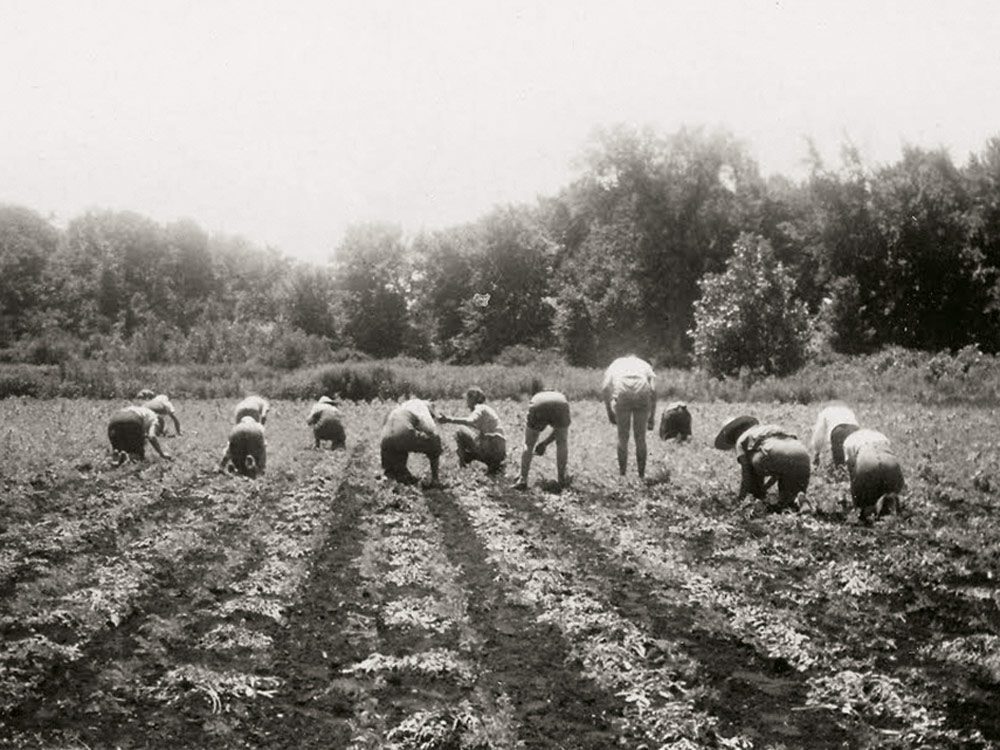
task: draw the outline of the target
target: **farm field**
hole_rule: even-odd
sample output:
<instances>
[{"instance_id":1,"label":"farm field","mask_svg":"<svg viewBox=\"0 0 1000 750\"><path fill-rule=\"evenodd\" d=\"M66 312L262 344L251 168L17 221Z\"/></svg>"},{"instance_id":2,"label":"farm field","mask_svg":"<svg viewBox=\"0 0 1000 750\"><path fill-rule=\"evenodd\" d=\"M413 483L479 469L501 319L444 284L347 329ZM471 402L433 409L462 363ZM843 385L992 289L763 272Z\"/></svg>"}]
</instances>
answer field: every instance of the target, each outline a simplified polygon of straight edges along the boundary
<instances>
[{"instance_id":1,"label":"farm field","mask_svg":"<svg viewBox=\"0 0 1000 750\"><path fill-rule=\"evenodd\" d=\"M617 477L614 430L597 401L574 403L570 442L570 488L556 492L554 454L534 458L529 492L511 490L526 405L512 401L495 403L508 429L510 458L506 476L490 478L479 464L460 470L453 449L442 459L443 488L426 490L386 482L378 469L378 430L389 403L345 404L346 451L313 450L305 402L275 401L268 419L268 474L256 481L217 473L234 401L175 401L185 434L161 441L176 462L157 458L115 469L109 464L105 428L116 401L7 399L0 409L0 747L395 748L1000 748L1000 442L996 410L857 404L858 418L890 436L907 473L908 489L902 514L865 527L846 509L847 480L823 467L814 473L805 511L772 515L758 502L735 503L739 474L733 454L709 447L724 418L743 411L786 426L807 441L818 405L692 403L695 436L688 444L663 443L651 433L649 481ZM464 413L460 402L438 402L442 412ZM410 468L424 474L427 462L418 455ZM441 427L451 449L454 429Z\"/></svg>"}]
</instances>

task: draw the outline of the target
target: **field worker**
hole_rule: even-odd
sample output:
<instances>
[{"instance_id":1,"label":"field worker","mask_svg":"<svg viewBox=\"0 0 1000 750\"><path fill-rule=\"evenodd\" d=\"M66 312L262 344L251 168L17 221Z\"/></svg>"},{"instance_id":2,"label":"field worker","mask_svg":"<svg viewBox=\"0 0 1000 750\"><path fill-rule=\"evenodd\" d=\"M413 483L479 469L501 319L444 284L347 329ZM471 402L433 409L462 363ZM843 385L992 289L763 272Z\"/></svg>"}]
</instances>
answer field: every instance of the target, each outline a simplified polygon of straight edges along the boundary
<instances>
[{"instance_id":1,"label":"field worker","mask_svg":"<svg viewBox=\"0 0 1000 750\"><path fill-rule=\"evenodd\" d=\"M465 394L466 404L471 413L466 419L442 415L439 422L460 425L455 437L460 466L465 466L473 461L481 461L486 465L489 473L499 472L506 460L506 437L497 412L485 403L486 399L485 393L478 387L471 387Z\"/></svg>"},{"instance_id":2,"label":"field worker","mask_svg":"<svg viewBox=\"0 0 1000 750\"><path fill-rule=\"evenodd\" d=\"M680 443L691 436L691 416L685 402L676 401L667 405L662 414L659 429L659 435L662 440L676 438Z\"/></svg>"},{"instance_id":3,"label":"field worker","mask_svg":"<svg viewBox=\"0 0 1000 750\"><path fill-rule=\"evenodd\" d=\"M775 425L760 425L756 418L749 416L738 416L726 422L715 439L714 447L724 450L735 448L742 472L738 500L742 500L748 493L759 499L765 499L767 491L774 483L778 483L779 503L771 508L777 510L795 506L796 497L807 490L810 476L810 457L807 449L794 435Z\"/></svg>"},{"instance_id":4,"label":"field worker","mask_svg":"<svg viewBox=\"0 0 1000 750\"><path fill-rule=\"evenodd\" d=\"M825 406L819 413L815 425L810 445L813 457L813 464L819 466L821 453L830 445L833 465L840 466L844 464L843 441L847 434L841 426L850 426L857 427L859 423L853 411L844 403L840 401L834 401Z\"/></svg>"},{"instance_id":5,"label":"field worker","mask_svg":"<svg viewBox=\"0 0 1000 750\"><path fill-rule=\"evenodd\" d=\"M326 396L322 396L312 408L305 422L312 428L315 442L315 448L321 448L321 441L330 441L333 450L344 446L346 441L341 412L335 405L334 401Z\"/></svg>"},{"instance_id":6,"label":"field worker","mask_svg":"<svg viewBox=\"0 0 1000 750\"><path fill-rule=\"evenodd\" d=\"M602 392L608 418L611 423L617 425L618 436L617 455L620 475L626 475L630 431L634 435L636 446L636 461L639 476L644 478L647 454L645 431L654 429L656 398L653 370L649 363L633 355L617 358L607 369L602 386Z\"/></svg>"},{"instance_id":7,"label":"field worker","mask_svg":"<svg viewBox=\"0 0 1000 750\"><path fill-rule=\"evenodd\" d=\"M266 447L263 425L250 415L246 415L231 429L226 448L219 466L219 471L225 471L229 465L238 473L250 477L254 477L264 472L266 467Z\"/></svg>"},{"instance_id":8,"label":"field worker","mask_svg":"<svg viewBox=\"0 0 1000 750\"><path fill-rule=\"evenodd\" d=\"M153 411L142 406L129 406L115 413L108 424L108 436L116 462L119 465L130 458L137 460L145 460L145 445L147 441L161 457L167 460L173 460L171 456L164 452L159 444L156 432L158 424L158 417Z\"/></svg>"},{"instance_id":9,"label":"field worker","mask_svg":"<svg viewBox=\"0 0 1000 750\"><path fill-rule=\"evenodd\" d=\"M431 482L435 485L439 484L438 470L442 444L431 402L419 399L410 399L395 407L386 418L381 431L381 463L386 476L407 484L415 483L418 479L410 473L407 465L409 454L413 452L425 454L430 462Z\"/></svg>"},{"instance_id":10,"label":"field worker","mask_svg":"<svg viewBox=\"0 0 1000 750\"><path fill-rule=\"evenodd\" d=\"M521 473L519 481L512 487L524 491L528 486L528 477L533 454L544 455L546 447L552 442L556 442L556 457L558 482L561 487L567 484L568 432L571 421L569 403L566 397L561 392L540 390L532 395L529 405L523 447L521 457ZM538 442L541 432L547 427L551 428L551 433L542 441Z\"/></svg>"},{"instance_id":11,"label":"field worker","mask_svg":"<svg viewBox=\"0 0 1000 750\"><path fill-rule=\"evenodd\" d=\"M883 433L869 429L855 429L847 435L843 445L850 481L852 498L855 506L859 509L862 521L867 521L872 514L878 517L888 512L897 511L899 504L899 494L904 490L905 484L900 463L892 450L890 442Z\"/></svg>"},{"instance_id":12,"label":"field worker","mask_svg":"<svg viewBox=\"0 0 1000 750\"><path fill-rule=\"evenodd\" d=\"M166 435L165 422L165 418L170 416L174 425L176 434L180 436L181 432L180 423L173 406L166 394L161 394L147 398L142 405L157 414L158 418L158 422L157 435ZM139 393L152 393L147 389Z\"/></svg>"},{"instance_id":13,"label":"field worker","mask_svg":"<svg viewBox=\"0 0 1000 750\"><path fill-rule=\"evenodd\" d=\"M235 409L235 422L240 423L243 417L248 416L252 417L263 426L266 422L266 418L269 410L269 403L263 397L256 395L251 395L239 402Z\"/></svg>"}]
</instances>

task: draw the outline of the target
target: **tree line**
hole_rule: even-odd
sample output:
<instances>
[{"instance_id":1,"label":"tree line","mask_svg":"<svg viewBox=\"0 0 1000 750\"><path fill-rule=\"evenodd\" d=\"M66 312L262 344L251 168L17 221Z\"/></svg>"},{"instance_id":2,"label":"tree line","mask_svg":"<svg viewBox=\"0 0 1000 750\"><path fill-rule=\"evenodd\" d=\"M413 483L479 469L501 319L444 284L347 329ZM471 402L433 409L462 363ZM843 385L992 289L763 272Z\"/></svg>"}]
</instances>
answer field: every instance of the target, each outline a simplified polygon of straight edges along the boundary
<instances>
[{"instance_id":1,"label":"tree line","mask_svg":"<svg viewBox=\"0 0 1000 750\"><path fill-rule=\"evenodd\" d=\"M60 228L26 207L0 205L0 349L6 358L43 362L67 357L126 358L147 363L243 361L257 357L283 367L321 360L337 348L377 357L406 356L463 363L491 361L511 346L558 351L570 364L600 364L629 349L659 363L682 364L705 357L705 340L734 349L712 369L729 373L746 364L772 371L794 369L802 356L753 358L767 343L773 306L794 312L796 336L818 338L833 351L864 354L888 345L936 351L974 345L989 353L1000 350L1000 138L993 138L964 164L956 165L945 150L907 147L897 162L871 167L848 144L836 166L827 166L811 149L808 178L763 177L745 145L730 133L685 128L671 135L618 126L595 135L581 156L577 176L567 187L530 205L499 207L474 222L408 237L391 222L351 226L324 266L305 264L240 238L210 235L192 221L159 224L134 212L90 211ZM758 339L718 333L736 318L757 331ZM743 281L719 286L726 273Z\"/></svg>"}]
</instances>

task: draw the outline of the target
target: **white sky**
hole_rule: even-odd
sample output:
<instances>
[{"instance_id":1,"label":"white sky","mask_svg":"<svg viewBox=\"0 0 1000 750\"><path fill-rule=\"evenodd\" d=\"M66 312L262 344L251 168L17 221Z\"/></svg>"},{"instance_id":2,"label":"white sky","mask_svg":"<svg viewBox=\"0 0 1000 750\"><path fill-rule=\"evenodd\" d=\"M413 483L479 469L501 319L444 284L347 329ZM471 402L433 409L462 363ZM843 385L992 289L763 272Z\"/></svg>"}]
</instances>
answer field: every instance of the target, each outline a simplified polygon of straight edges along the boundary
<instances>
[{"instance_id":1,"label":"white sky","mask_svg":"<svg viewBox=\"0 0 1000 750\"><path fill-rule=\"evenodd\" d=\"M249 0L0 0L0 202L19 203L64 222L90 208L132 209L162 222L188 216L206 229L237 234L308 260L326 259L349 223L372 220L398 221L409 233L474 220L498 203L529 201L554 192L574 177L573 163L596 127L625 122L669 133L684 125L725 126L748 144L764 172L803 176L804 136L812 136L829 162L837 163L840 144L848 135L872 164L897 159L904 144L947 147L959 164L1000 130L1000 2L899 2L525 1L268 2Z\"/></svg>"}]
</instances>

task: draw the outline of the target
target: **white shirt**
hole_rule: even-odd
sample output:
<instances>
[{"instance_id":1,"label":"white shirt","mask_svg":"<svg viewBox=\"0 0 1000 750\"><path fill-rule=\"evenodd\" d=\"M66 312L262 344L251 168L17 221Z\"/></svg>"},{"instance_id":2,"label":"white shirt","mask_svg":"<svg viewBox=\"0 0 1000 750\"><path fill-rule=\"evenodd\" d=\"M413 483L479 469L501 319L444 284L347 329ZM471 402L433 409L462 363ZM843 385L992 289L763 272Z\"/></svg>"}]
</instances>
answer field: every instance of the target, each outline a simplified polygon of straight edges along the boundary
<instances>
[{"instance_id":1,"label":"white shirt","mask_svg":"<svg viewBox=\"0 0 1000 750\"><path fill-rule=\"evenodd\" d=\"M617 399L622 393L645 393L650 391L654 388L655 374L650 364L634 355L631 355L614 360L606 370L602 388L605 398Z\"/></svg>"},{"instance_id":2,"label":"white shirt","mask_svg":"<svg viewBox=\"0 0 1000 750\"><path fill-rule=\"evenodd\" d=\"M830 443L832 430L840 424L858 425L859 423L853 410L844 403L835 403L827 406L819 412L811 441L811 447L814 455L819 455Z\"/></svg>"},{"instance_id":3,"label":"white shirt","mask_svg":"<svg viewBox=\"0 0 1000 750\"><path fill-rule=\"evenodd\" d=\"M883 433L869 429L861 429L849 435L844 442L845 459L850 466L856 462L858 454L863 450L873 448L891 452L891 444L889 440Z\"/></svg>"},{"instance_id":4,"label":"white shirt","mask_svg":"<svg viewBox=\"0 0 1000 750\"><path fill-rule=\"evenodd\" d=\"M491 407L485 404L477 404L474 408L469 418L475 428L483 435L495 435L504 436L504 431L499 419L497 412Z\"/></svg>"}]
</instances>

